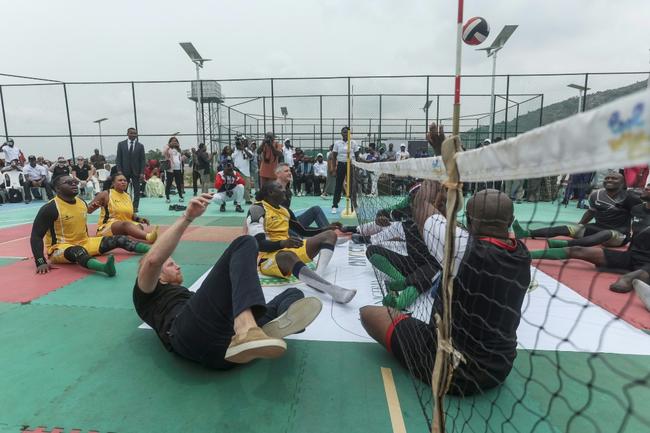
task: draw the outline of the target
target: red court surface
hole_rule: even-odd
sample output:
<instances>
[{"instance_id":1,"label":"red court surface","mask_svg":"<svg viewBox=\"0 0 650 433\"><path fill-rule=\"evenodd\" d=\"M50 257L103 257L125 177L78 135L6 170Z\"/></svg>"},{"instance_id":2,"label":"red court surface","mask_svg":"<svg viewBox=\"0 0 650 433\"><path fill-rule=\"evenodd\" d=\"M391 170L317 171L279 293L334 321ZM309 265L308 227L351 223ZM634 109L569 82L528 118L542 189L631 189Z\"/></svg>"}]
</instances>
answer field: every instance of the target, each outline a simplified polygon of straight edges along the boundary
<instances>
[{"instance_id":1,"label":"red court surface","mask_svg":"<svg viewBox=\"0 0 650 433\"><path fill-rule=\"evenodd\" d=\"M533 265L539 269L604 309L626 321L634 327L645 330L650 330L650 313L645 307L634 291L624 294L612 292L609 288L610 284L617 280L621 275L607 272L598 272L592 264L579 260L534 260ZM529 249L542 249L547 244L543 240L528 240L526 243Z\"/></svg>"}]
</instances>

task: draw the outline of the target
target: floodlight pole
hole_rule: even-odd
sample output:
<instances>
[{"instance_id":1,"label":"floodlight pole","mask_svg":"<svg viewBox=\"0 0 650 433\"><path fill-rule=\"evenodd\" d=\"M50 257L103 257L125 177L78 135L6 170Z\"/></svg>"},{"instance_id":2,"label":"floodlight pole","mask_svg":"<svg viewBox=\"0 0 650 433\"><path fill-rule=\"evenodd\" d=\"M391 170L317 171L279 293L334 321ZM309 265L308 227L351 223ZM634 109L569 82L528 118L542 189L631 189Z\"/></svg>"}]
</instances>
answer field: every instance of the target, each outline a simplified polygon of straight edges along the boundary
<instances>
[{"instance_id":1,"label":"floodlight pole","mask_svg":"<svg viewBox=\"0 0 650 433\"><path fill-rule=\"evenodd\" d=\"M97 123L98 125L99 133L99 137L100 151L102 155L104 154L103 149L102 131L101 127L101 123L104 121L108 120L108 118L103 118L93 121L93 123Z\"/></svg>"},{"instance_id":2,"label":"floodlight pole","mask_svg":"<svg viewBox=\"0 0 650 433\"><path fill-rule=\"evenodd\" d=\"M491 85L491 91L490 114L490 120L489 135L491 140L494 140L494 134L495 112L495 81L497 58L497 52L503 47L500 47L493 50L490 54L493 58L492 72Z\"/></svg>"}]
</instances>

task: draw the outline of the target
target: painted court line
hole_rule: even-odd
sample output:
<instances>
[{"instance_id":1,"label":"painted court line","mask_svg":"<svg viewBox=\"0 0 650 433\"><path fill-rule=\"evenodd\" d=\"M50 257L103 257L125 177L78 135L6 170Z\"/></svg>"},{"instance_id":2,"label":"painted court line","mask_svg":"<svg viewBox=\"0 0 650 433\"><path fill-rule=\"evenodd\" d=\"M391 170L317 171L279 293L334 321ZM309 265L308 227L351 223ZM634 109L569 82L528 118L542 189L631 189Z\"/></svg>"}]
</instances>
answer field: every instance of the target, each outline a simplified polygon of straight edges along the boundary
<instances>
[{"instance_id":1,"label":"painted court line","mask_svg":"<svg viewBox=\"0 0 650 433\"><path fill-rule=\"evenodd\" d=\"M2 242L0 242L0 245L2 245L14 242L23 240L31 238L29 237L31 236L27 236L23 237L6 241Z\"/></svg>"},{"instance_id":2,"label":"painted court line","mask_svg":"<svg viewBox=\"0 0 650 433\"><path fill-rule=\"evenodd\" d=\"M392 373L390 368L381 367L381 372L388 406L390 419L391 419L392 429L393 433L406 433L405 425Z\"/></svg>"}]
</instances>

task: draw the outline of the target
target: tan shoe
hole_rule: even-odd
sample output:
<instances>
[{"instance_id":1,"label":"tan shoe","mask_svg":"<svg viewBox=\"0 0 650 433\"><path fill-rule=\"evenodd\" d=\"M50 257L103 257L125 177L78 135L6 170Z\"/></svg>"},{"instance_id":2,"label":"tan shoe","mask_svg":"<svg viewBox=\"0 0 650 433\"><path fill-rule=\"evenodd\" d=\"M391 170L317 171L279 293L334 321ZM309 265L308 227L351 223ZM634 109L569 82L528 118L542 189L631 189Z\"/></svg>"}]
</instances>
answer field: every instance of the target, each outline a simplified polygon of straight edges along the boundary
<instances>
[{"instance_id":1,"label":"tan shoe","mask_svg":"<svg viewBox=\"0 0 650 433\"><path fill-rule=\"evenodd\" d=\"M282 356L286 350L286 343L281 339L269 337L258 326L250 329L244 334L237 334L232 337L231 342L225 354L225 360L233 363L244 364L258 358L276 358Z\"/></svg>"},{"instance_id":2,"label":"tan shoe","mask_svg":"<svg viewBox=\"0 0 650 433\"><path fill-rule=\"evenodd\" d=\"M287 310L280 316L264 325L262 329L264 333L271 337L280 338L303 331L306 327L314 321L319 314L322 308L322 303L318 298L312 297L299 299L299 300L291 304Z\"/></svg>"}]
</instances>

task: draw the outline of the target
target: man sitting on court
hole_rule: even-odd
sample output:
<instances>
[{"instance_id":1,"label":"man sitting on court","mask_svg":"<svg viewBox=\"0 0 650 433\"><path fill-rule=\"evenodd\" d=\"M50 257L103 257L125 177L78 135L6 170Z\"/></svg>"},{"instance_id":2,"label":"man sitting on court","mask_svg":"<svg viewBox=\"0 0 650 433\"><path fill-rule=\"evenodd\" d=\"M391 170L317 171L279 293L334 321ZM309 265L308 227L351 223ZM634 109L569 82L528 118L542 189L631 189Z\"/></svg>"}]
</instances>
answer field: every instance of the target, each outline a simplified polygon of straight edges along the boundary
<instances>
[{"instance_id":1,"label":"man sitting on court","mask_svg":"<svg viewBox=\"0 0 650 433\"><path fill-rule=\"evenodd\" d=\"M636 193L624 189L624 179L621 174L612 171L605 178L603 182L604 188L592 192L589 198L589 207L577 225L552 227L529 230L523 229L516 220L513 224L513 229L517 238L551 238L557 236L568 236L574 238L568 241L548 239L548 247L563 247L604 245L610 247L618 247L628 243L631 223L631 209L642 202ZM595 217L595 223L590 224L591 219Z\"/></svg>"},{"instance_id":2,"label":"man sitting on court","mask_svg":"<svg viewBox=\"0 0 650 433\"><path fill-rule=\"evenodd\" d=\"M509 238L508 229L514 218L512 201L504 194L492 188L477 192L468 202L466 210L467 230L455 228L455 257L452 266L453 283L451 336L455 349L463 356L459 365L454 371L449 394L465 395L479 393L503 383L512 369L516 354L517 339L516 332L521 316L521 307L530 282L530 256L523 242ZM370 336L383 345L418 379L430 384L436 355L437 341L434 313L440 313L442 309L440 298L436 296L430 321L426 323L392 309L378 306L365 306L360 310L362 324ZM425 181L415 200L414 218L431 254L442 264L444 257L444 239L447 222L434 205L437 188L431 181Z\"/></svg>"},{"instance_id":3,"label":"man sitting on court","mask_svg":"<svg viewBox=\"0 0 650 433\"><path fill-rule=\"evenodd\" d=\"M632 232L631 241L627 249L623 251L605 248L572 246L531 251L532 258L551 259L558 260L572 258L584 260L600 267L630 271L623 275L615 282L610 285L610 290L619 293L626 293L632 290L636 279L650 284L650 184L648 184L642 192L640 198L642 202L631 209L632 221Z\"/></svg>"},{"instance_id":4,"label":"man sitting on court","mask_svg":"<svg viewBox=\"0 0 650 433\"><path fill-rule=\"evenodd\" d=\"M83 200L77 197L79 190L79 181L69 175L62 175L51 180L57 196L41 207L34 221L30 240L32 252L36 263L38 274L44 274L53 269L43 255L44 244L42 240L45 236L48 257L51 263L76 263L81 266L96 271L103 272L110 276L114 276L116 272L113 255L109 255L105 264L92 257L104 254L116 248L121 248L131 252L146 253L149 249L149 245L131 240L127 235L89 237L87 226L87 205Z\"/></svg>"},{"instance_id":5,"label":"man sitting on court","mask_svg":"<svg viewBox=\"0 0 650 433\"><path fill-rule=\"evenodd\" d=\"M244 196L245 186L245 180L239 172L234 170L234 167L232 161L228 161L224 166L223 170L217 173L214 185L217 191L213 196L212 201L220 204L220 212L226 212L226 201L234 201L235 207L235 211L242 213L244 212L240 204Z\"/></svg>"},{"instance_id":6,"label":"man sitting on court","mask_svg":"<svg viewBox=\"0 0 650 433\"><path fill-rule=\"evenodd\" d=\"M291 217L289 210L281 204L285 198L285 193L278 181L272 181L264 184L256 196L257 202L251 206L246 220L248 234L254 236L258 243L260 252L259 261L259 269L262 274L280 278L288 278L291 274L309 286L319 291L327 293L338 303L349 303L356 294L356 290L350 290L330 283L321 277L333 254L337 238L335 232L331 230L315 229L307 229ZM315 273L306 266L317 254L319 257ZM299 235L309 237L305 240L296 237L290 237L289 229L296 231Z\"/></svg>"},{"instance_id":7,"label":"man sitting on court","mask_svg":"<svg viewBox=\"0 0 650 433\"><path fill-rule=\"evenodd\" d=\"M285 352L286 344L281 338L301 331L316 318L323 304L315 297L305 298L302 292L294 288L287 289L267 304L255 269L258 251L256 242L251 236L242 236L234 240L224 252L195 293L182 286L183 280L181 269L171 257L183 234L194 219L202 215L212 198L212 194L206 193L190 201L185 212L158 240L149 253L142 258L133 290L133 300L136 311L143 320L154 329L165 348L183 357L213 369L225 369L260 358L276 358Z\"/></svg>"}]
</instances>

